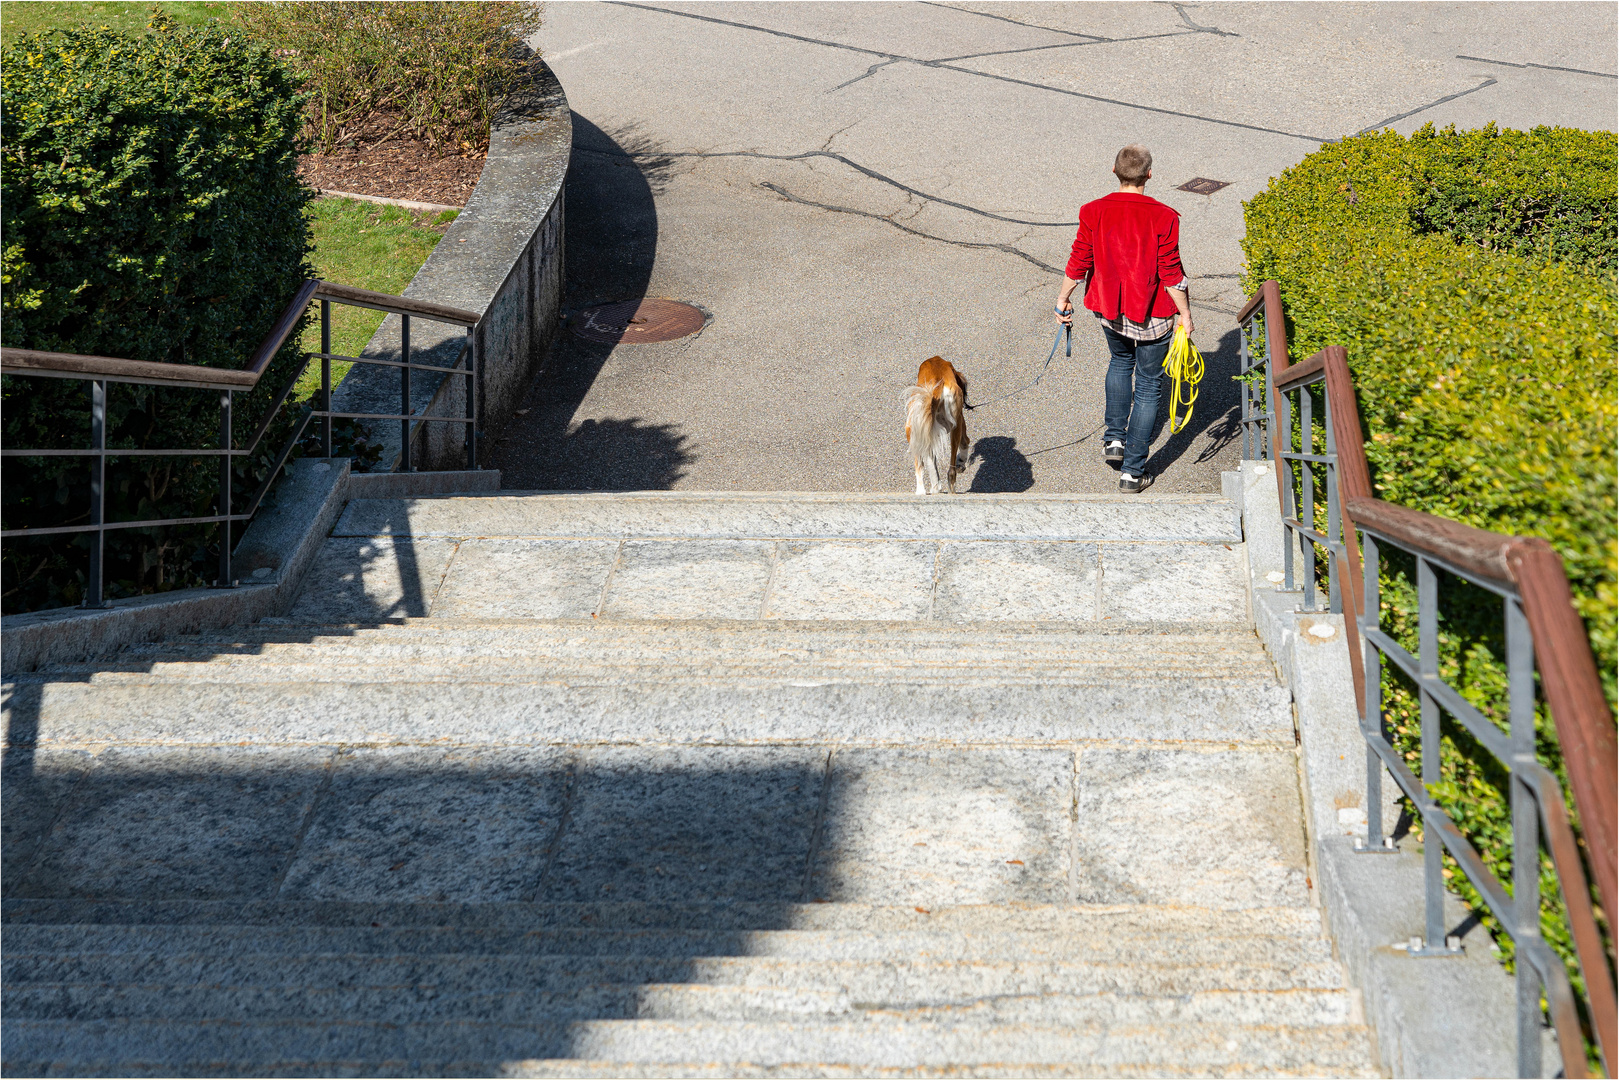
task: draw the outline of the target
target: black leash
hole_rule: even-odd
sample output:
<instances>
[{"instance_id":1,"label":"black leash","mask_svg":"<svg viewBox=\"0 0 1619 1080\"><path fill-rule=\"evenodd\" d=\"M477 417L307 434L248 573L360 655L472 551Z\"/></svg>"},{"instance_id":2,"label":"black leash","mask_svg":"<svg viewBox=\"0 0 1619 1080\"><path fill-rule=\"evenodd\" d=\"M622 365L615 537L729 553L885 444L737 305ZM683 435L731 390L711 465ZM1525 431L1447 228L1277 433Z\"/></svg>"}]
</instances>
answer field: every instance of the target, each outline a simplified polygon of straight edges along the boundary
<instances>
[{"instance_id":1,"label":"black leash","mask_svg":"<svg viewBox=\"0 0 1619 1080\"><path fill-rule=\"evenodd\" d=\"M977 404L964 404L965 409L972 410L992 404L1031 389L1040 382L1053 360L1058 343L1063 341L1066 334L1065 357L1071 357L1072 323L1060 327L1044 365L1035 380L1026 386Z\"/></svg>"}]
</instances>

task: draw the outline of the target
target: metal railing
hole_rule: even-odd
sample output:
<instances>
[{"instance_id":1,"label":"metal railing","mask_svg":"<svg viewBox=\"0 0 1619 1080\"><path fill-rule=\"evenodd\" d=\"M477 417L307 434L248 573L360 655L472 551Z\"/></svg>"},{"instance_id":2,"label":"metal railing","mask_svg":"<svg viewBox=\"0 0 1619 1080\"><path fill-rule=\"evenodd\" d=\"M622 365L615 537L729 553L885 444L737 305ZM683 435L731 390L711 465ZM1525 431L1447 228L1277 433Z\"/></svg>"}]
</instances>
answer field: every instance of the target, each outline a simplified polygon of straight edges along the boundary
<instances>
[{"instance_id":1,"label":"metal railing","mask_svg":"<svg viewBox=\"0 0 1619 1080\"><path fill-rule=\"evenodd\" d=\"M401 430L401 470L412 471L412 427L432 423L464 424L467 468L477 468L479 315L451 307L320 281L305 281L252 356L245 371L13 348L0 349L0 373L13 376L77 379L90 384L90 446L80 449L37 449L4 447L0 453L5 458L77 457L91 459L89 523L80 525L0 530L3 539L93 533L82 608L105 608L103 581L104 542L107 531L166 526L218 524L222 531L216 587L227 588L237 584L232 572L232 526L250 521L312 421L318 420L322 455L331 457L333 419L399 421ZM238 449L233 431L233 395L255 389L311 302L320 301L320 389L302 410L262 483L241 512L233 512L233 459L254 455L303 373L302 367L276 395L252 436ZM215 391L219 396L220 422L218 448L158 449L111 447L107 446L107 399L112 383ZM106 476L108 460L135 457L217 457L219 461L218 494L213 515L107 522ZM401 317L401 352L399 361L338 355L331 352L331 306L333 302L395 314ZM331 361L397 368L400 372L400 412L375 414L332 411ZM467 378L465 417L430 416L411 407L411 372L423 370ZM467 327L466 340L449 366L411 363L410 326L412 317Z\"/></svg>"},{"instance_id":2,"label":"metal railing","mask_svg":"<svg viewBox=\"0 0 1619 1080\"><path fill-rule=\"evenodd\" d=\"M1603 906L1615 912L1616 751L1613 722L1559 557L1545 541L1492 533L1374 499L1346 350L1332 345L1299 365L1289 365L1273 334L1282 324L1279 288L1268 281L1239 315L1245 344L1261 318L1268 342L1264 359L1251 363L1245 350L1244 371L1265 364L1268 410L1244 410L1244 423L1259 428L1244 448L1269 449L1277 467L1289 563L1283 588L1294 589L1291 551L1296 543L1304 554L1303 610L1314 610L1314 547L1327 551L1329 610L1344 612L1362 736L1366 742L1368 837L1356 850L1382 854L1397 850L1382 823L1381 780L1385 768L1420 814L1424 829L1425 934L1407 947L1413 958L1453 955L1457 945L1445 933L1442 852L1447 849L1517 946L1518 1067L1522 1076L1541 1076L1540 1000L1544 992L1568 1078L1586 1076L1585 1044L1569 973L1542 937L1538 854L1543 839L1551 853L1587 992L1587 1006L1610 1076L1615 1046L1615 986L1591 902L1589 887L1557 779L1535 756L1536 667L1563 753ZM1504 730L1462 697L1439 673L1439 569L1502 597L1506 643L1508 729ZM1459 723L1508 771L1514 878L1510 888L1498 879L1428 789L1441 779L1441 711ZM1380 550L1386 546L1407 552L1417 563L1418 653L1415 657L1381 628ZM1421 779L1386 737L1381 675L1387 661L1414 683L1419 698ZM1325 470L1326 531L1316 529L1315 468ZM1313 390L1322 386L1325 446L1315 447ZM1297 423L1284 395L1298 394Z\"/></svg>"}]
</instances>

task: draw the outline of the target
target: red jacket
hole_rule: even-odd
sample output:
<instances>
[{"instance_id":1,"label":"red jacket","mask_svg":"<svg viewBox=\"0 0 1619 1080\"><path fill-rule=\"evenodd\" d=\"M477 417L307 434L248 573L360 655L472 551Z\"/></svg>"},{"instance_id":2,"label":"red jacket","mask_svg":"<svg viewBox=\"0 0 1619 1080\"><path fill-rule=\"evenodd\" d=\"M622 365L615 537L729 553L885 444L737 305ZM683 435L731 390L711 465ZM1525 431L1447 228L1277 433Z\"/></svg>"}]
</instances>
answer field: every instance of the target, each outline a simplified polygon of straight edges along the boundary
<instances>
[{"instance_id":1,"label":"red jacket","mask_svg":"<svg viewBox=\"0 0 1619 1080\"><path fill-rule=\"evenodd\" d=\"M1086 204L1080 209L1079 226L1066 271L1068 279L1079 281L1088 272L1092 273L1084 298L1084 306L1110 320L1122 314L1140 324L1151 318L1174 315L1178 310L1165 290L1185 280L1178 245L1178 211L1145 195L1120 191Z\"/></svg>"}]
</instances>

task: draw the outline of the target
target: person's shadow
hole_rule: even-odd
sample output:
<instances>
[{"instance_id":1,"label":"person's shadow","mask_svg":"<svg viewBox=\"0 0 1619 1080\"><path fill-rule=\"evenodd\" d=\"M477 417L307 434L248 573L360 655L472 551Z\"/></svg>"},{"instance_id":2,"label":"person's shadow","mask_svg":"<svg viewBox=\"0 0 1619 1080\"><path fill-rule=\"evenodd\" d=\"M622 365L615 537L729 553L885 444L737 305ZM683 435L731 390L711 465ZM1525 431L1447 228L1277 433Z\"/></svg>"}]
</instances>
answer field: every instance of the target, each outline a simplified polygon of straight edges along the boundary
<instances>
[{"instance_id":1,"label":"person's shadow","mask_svg":"<svg viewBox=\"0 0 1619 1080\"><path fill-rule=\"evenodd\" d=\"M1034 484L1032 465L1028 458L1016 448L1016 439L1005 436L992 436L979 439L973 446L968 460L978 460L981 464L974 474L968 491L972 493L999 493L1028 491Z\"/></svg>"},{"instance_id":2,"label":"person's shadow","mask_svg":"<svg viewBox=\"0 0 1619 1080\"><path fill-rule=\"evenodd\" d=\"M1163 473L1190 450L1201 438L1203 442L1194 460L1197 465L1210 461L1240 434L1240 387L1235 379L1240 367L1240 330L1233 329L1225 334L1214 349L1203 353L1206 369L1192 413L1191 422L1179 432L1171 436L1151 454L1145 470L1146 476L1155 477ZM1170 396L1173 392L1173 382L1165 374L1151 442L1156 443L1168 424Z\"/></svg>"}]
</instances>

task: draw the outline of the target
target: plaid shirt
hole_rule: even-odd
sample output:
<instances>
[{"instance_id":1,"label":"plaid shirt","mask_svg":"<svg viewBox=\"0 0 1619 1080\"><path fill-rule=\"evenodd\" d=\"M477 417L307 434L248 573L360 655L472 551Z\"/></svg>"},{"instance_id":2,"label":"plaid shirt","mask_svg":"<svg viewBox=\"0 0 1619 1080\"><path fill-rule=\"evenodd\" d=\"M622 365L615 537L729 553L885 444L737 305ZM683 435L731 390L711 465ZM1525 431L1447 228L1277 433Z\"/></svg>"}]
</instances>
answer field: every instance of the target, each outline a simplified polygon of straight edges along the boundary
<instances>
[{"instance_id":1,"label":"plaid shirt","mask_svg":"<svg viewBox=\"0 0 1619 1080\"><path fill-rule=\"evenodd\" d=\"M1096 318L1103 321L1103 324L1122 336L1138 342L1155 341L1172 331L1177 316L1172 315L1159 318L1150 318L1144 323L1139 323L1129 318L1121 312L1116 319L1104 319L1100 312L1093 312ZM1186 292L1188 283L1185 280L1171 287Z\"/></svg>"}]
</instances>

